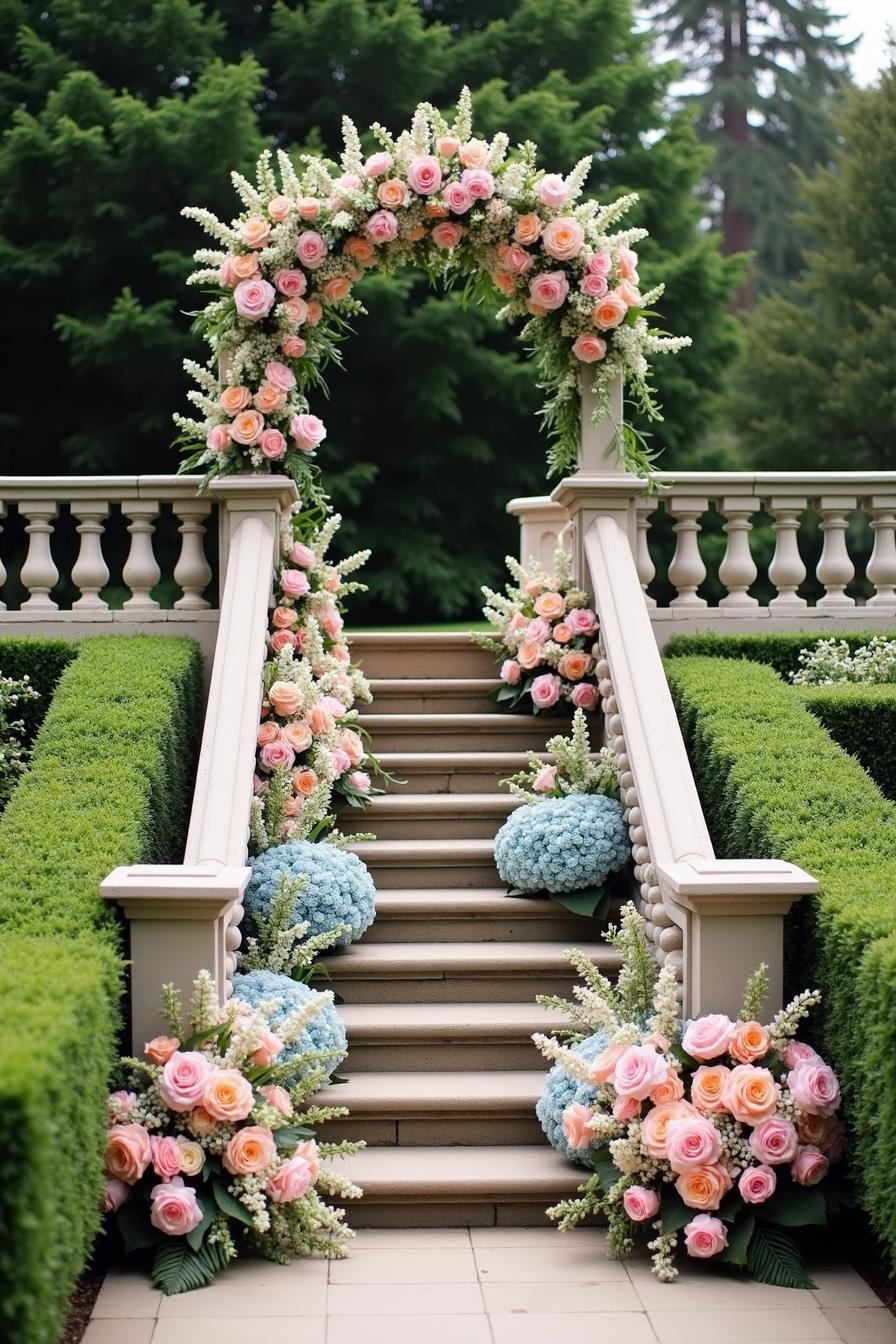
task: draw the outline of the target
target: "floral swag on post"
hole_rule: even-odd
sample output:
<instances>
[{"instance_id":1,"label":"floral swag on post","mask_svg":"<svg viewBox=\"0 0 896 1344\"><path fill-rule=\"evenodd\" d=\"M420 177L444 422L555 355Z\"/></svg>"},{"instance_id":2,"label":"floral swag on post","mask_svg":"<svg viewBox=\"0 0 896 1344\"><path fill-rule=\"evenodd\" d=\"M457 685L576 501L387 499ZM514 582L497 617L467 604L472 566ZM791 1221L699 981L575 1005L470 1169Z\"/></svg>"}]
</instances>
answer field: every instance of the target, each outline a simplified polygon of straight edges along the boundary
<instances>
[{"instance_id":1,"label":"floral swag on post","mask_svg":"<svg viewBox=\"0 0 896 1344\"><path fill-rule=\"evenodd\" d=\"M349 119L343 120L344 150L339 168L319 156L302 155L300 173L284 151L260 156L255 186L239 173L232 176L244 210L228 225L198 206L183 210L206 230L219 246L197 251L190 283L212 288L213 296L194 324L212 348L208 366L184 361L199 387L187 393L200 418L176 415L186 470L204 469L207 478L241 471L282 470L295 480L306 503L322 500L314 454L327 432L311 410L308 390L323 386L323 372L331 361L340 362L339 344L349 332L349 319L365 309L351 294L352 287L372 266L390 270L412 263L435 280L466 276L466 295L474 301L505 299L498 318L529 317L521 333L537 360L541 383L548 393L541 415L550 435L549 472L558 475L575 467L580 437L580 388L584 371L596 396L595 421L609 416L609 386L621 374L638 408L652 419L661 417L650 386L649 355L689 345L689 338L667 336L648 325L663 285L641 292L634 244L647 235L645 229L611 230L637 199L632 193L605 207L593 200L578 202L593 159L585 156L566 178L538 168L536 145L527 141L509 153L509 138L501 132L490 142L473 136L470 93L463 89L452 125L430 103L419 104L409 129L396 138L376 123L370 132L382 149L365 157L358 132ZM625 466L643 476L651 466L651 456L630 426L618 426Z\"/></svg>"}]
</instances>

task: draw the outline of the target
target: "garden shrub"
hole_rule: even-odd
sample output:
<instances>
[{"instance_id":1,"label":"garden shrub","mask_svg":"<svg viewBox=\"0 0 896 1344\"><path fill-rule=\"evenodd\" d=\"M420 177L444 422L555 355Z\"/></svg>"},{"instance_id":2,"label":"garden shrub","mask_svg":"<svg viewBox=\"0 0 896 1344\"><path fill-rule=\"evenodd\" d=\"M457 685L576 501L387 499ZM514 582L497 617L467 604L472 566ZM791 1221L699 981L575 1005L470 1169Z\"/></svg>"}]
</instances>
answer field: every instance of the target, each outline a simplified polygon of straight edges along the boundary
<instances>
[{"instance_id":1,"label":"garden shrub","mask_svg":"<svg viewBox=\"0 0 896 1344\"><path fill-rule=\"evenodd\" d=\"M790 928L790 953L801 980L817 984L825 996L820 1025L821 1044L841 1077L853 1143L851 1159L863 1205L890 1258L896 1266L896 1207L892 1195L892 1172L896 1164L896 1020L892 1009L896 972L896 806L884 798L872 779L832 738L805 705L802 693L784 684L770 667L718 658L678 656L667 661L666 670L690 752L703 806L718 850L724 857L773 857L793 862L819 878L818 896L804 902Z\"/></svg>"},{"instance_id":2,"label":"garden shrub","mask_svg":"<svg viewBox=\"0 0 896 1344\"><path fill-rule=\"evenodd\" d=\"M704 656L752 661L769 665L787 682L791 674L799 670L799 654L802 649L812 649L821 641L833 637L846 643L852 654L881 631L847 632L842 631L753 634L731 634L708 631L703 633L687 635L672 635L664 651L664 658Z\"/></svg>"},{"instance_id":3,"label":"garden shrub","mask_svg":"<svg viewBox=\"0 0 896 1344\"><path fill-rule=\"evenodd\" d=\"M22 1344L57 1344L72 1284L85 1262L98 1227L105 1133L105 1090L116 1053L122 973L122 930L118 913L99 897L98 884L116 864L178 859L183 836L197 730L201 719L201 669L199 649L191 640L156 636L112 637L86 639L62 675L34 747L32 767L14 793L0 823L0 1155L0 1335Z\"/></svg>"},{"instance_id":4,"label":"garden shrub","mask_svg":"<svg viewBox=\"0 0 896 1344\"><path fill-rule=\"evenodd\" d=\"M24 704L19 715L26 724L26 742L31 742L45 716L56 685L65 668L77 657L79 645L70 640L29 636L0 637L0 675L19 680L27 676L40 698L35 704Z\"/></svg>"}]
</instances>

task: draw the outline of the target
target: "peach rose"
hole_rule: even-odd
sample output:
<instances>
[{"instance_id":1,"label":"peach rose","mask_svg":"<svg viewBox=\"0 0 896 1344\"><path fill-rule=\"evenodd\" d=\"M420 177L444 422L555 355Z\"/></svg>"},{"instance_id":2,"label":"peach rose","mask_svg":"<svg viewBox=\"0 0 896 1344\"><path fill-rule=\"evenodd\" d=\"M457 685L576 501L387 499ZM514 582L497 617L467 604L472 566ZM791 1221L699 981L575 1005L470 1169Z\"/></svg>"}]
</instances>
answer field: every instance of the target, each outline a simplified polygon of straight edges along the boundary
<instances>
[{"instance_id":1,"label":"peach rose","mask_svg":"<svg viewBox=\"0 0 896 1344\"><path fill-rule=\"evenodd\" d=\"M323 313L322 305L315 299L308 301L306 322L310 326L316 326L321 320Z\"/></svg>"},{"instance_id":2,"label":"peach rose","mask_svg":"<svg viewBox=\"0 0 896 1344\"><path fill-rule=\"evenodd\" d=\"M256 737L257 744L260 748L266 746L278 740L280 736L280 727L271 721L260 724Z\"/></svg>"},{"instance_id":3,"label":"peach rose","mask_svg":"<svg viewBox=\"0 0 896 1344\"><path fill-rule=\"evenodd\" d=\"M189 1125L193 1132L202 1136L206 1135L212 1131L216 1123L215 1119L209 1113L204 1106L201 1105L194 1108L189 1119Z\"/></svg>"},{"instance_id":4,"label":"peach rose","mask_svg":"<svg viewBox=\"0 0 896 1344\"><path fill-rule=\"evenodd\" d=\"M653 1090L650 1095L650 1101L657 1105L679 1101L684 1097L684 1084L675 1070L670 1068L666 1080Z\"/></svg>"},{"instance_id":5,"label":"peach rose","mask_svg":"<svg viewBox=\"0 0 896 1344\"><path fill-rule=\"evenodd\" d=\"M449 250L457 247L463 236L463 229L461 225L453 221L444 221L437 224L432 231L432 241L438 247Z\"/></svg>"},{"instance_id":6,"label":"peach rose","mask_svg":"<svg viewBox=\"0 0 896 1344\"><path fill-rule=\"evenodd\" d=\"M230 430L231 439L243 446L251 446L258 443L266 426L263 416L256 410L247 410L238 414L231 423Z\"/></svg>"},{"instance_id":7,"label":"peach rose","mask_svg":"<svg viewBox=\"0 0 896 1344\"><path fill-rule=\"evenodd\" d=\"M315 705L310 712L309 717L310 726L315 736L325 736L334 730L334 722L333 715L321 705Z\"/></svg>"},{"instance_id":8,"label":"peach rose","mask_svg":"<svg viewBox=\"0 0 896 1344\"><path fill-rule=\"evenodd\" d=\"M829 1166L828 1158L816 1147L809 1145L799 1147L797 1155L791 1165L791 1174L794 1180L798 1184L806 1186L816 1185L826 1176Z\"/></svg>"},{"instance_id":9,"label":"peach rose","mask_svg":"<svg viewBox=\"0 0 896 1344\"><path fill-rule=\"evenodd\" d=\"M686 1249L689 1256L696 1258L710 1258L720 1253L728 1246L727 1229L722 1221L707 1214L699 1214L683 1228Z\"/></svg>"},{"instance_id":10,"label":"peach rose","mask_svg":"<svg viewBox=\"0 0 896 1344\"><path fill-rule=\"evenodd\" d=\"M203 1104L210 1115L220 1121L231 1123L247 1118L251 1111L254 1103L252 1086L238 1069L216 1069L207 1082L202 1098Z\"/></svg>"},{"instance_id":11,"label":"peach rose","mask_svg":"<svg viewBox=\"0 0 896 1344\"><path fill-rule=\"evenodd\" d=\"M538 615L548 620L554 620L563 615L566 607L566 602L562 595L553 591L548 591L538 597L534 605Z\"/></svg>"},{"instance_id":12,"label":"peach rose","mask_svg":"<svg viewBox=\"0 0 896 1344\"><path fill-rule=\"evenodd\" d=\"M257 250L263 248L268 243L271 233L270 223L261 216L250 216L240 225L240 233L242 240L247 247Z\"/></svg>"},{"instance_id":13,"label":"peach rose","mask_svg":"<svg viewBox=\"0 0 896 1344\"><path fill-rule=\"evenodd\" d=\"M270 1129L264 1126L248 1126L237 1131L230 1140L223 1155L223 1164L227 1171L236 1176L241 1176L259 1173L271 1165L277 1155L273 1135Z\"/></svg>"},{"instance_id":14,"label":"peach rose","mask_svg":"<svg viewBox=\"0 0 896 1344\"><path fill-rule=\"evenodd\" d=\"M293 632L286 630L279 630L270 638L270 647L273 654L278 655L285 649L295 647L295 636Z\"/></svg>"},{"instance_id":15,"label":"peach rose","mask_svg":"<svg viewBox=\"0 0 896 1344\"><path fill-rule=\"evenodd\" d=\"M593 1082L600 1084L608 1082L613 1075L617 1061L624 1051L625 1047L619 1044L614 1044L603 1050L592 1062L590 1068L590 1077Z\"/></svg>"},{"instance_id":16,"label":"peach rose","mask_svg":"<svg viewBox=\"0 0 896 1344\"><path fill-rule=\"evenodd\" d=\"M270 1084L262 1087L258 1090L267 1103L277 1110L286 1118L290 1118L294 1112L293 1104L287 1091L281 1086Z\"/></svg>"},{"instance_id":17,"label":"peach rose","mask_svg":"<svg viewBox=\"0 0 896 1344\"><path fill-rule=\"evenodd\" d=\"M457 154L460 147L460 141L456 136L446 135L438 138L436 142L437 153L443 158L450 158Z\"/></svg>"},{"instance_id":18,"label":"peach rose","mask_svg":"<svg viewBox=\"0 0 896 1344\"><path fill-rule=\"evenodd\" d=\"M595 305L592 314L592 320L596 326L602 329L611 329L617 327L625 318L628 308L624 300L615 291L611 291Z\"/></svg>"},{"instance_id":19,"label":"peach rose","mask_svg":"<svg viewBox=\"0 0 896 1344\"><path fill-rule=\"evenodd\" d=\"M563 271L547 271L535 276L531 281L529 287L529 293L531 301L545 311L553 311L559 309L566 300L569 290L568 279Z\"/></svg>"},{"instance_id":20,"label":"peach rose","mask_svg":"<svg viewBox=\"0 0 896 1344\"><path fill-rule=\"evenodd\" d=\"M569 1147L576 1151L582 1151L591 1147L594 1140L594 1132L587 1127L595 1113L594 1109L588 1107L580 1103L574 1102L567 1106L563 1113L562 1122L563 1133Z\"/></svg>"},{"instance_id":21,"label":"peach rose","mask_svg":"<svg viewBox=\"0 0 896 1344\"><path fill-rule=\"evenodd\" d=\"M307 321L309 310L309 305L303 298L297 297L287 300L283 306L290 322L297 326L301 325Z\"/></svg>"},{"instance_id":22,"label":"peach rose","mask_svg":"<svg viewBox=\"0 0 896 1344\"><path fill-rule=\"evenodd\" d=\"M283 736L296 753L301 753L310 747L313 739L311 730L308 724L302 720L298 720L285 725L282 731Z\"/></svg>"},{"instance_id":23,"label":"peach rose","mask_svg":"<svg viewBox=\"0 0 896 1344\"><path fill-rule=\"evenodd\" d=\"M519 217L515 226L513 236L515 241L525 246L531 245L538 241L542 231L542 221L536 213L528 213Z\"/></svg>"},{"instance_id":24,"label":"peach rose","mask_svg":"<svg viewBox=\"0 0 896 1344\"><path fill-rule=\"evenodd\" d=\"M460 160L465 168L483 168L488 161L489 147L485 140L475 138L466 142L460 147L459 154Z\"/></svg>"},{"instance_id":25,"label":"peach rose","mask_svg":"<svg viewBox=\"0 0 896 1344\"><path fill-rule=\"evenodd\" d=\"M628 307L632 307L639 306L642 302L642 297L640 292L636 285L627 280L621 280L616 287L615 291L618 295Z\"/></svg>"},{"instance_id":26,"label":"peach rose","mask_svg":"<svg viewBox=\"0 0 896 1344\"><path fill-rule=\"evenodd\" d=\"M344 253L362 266L368 266L375 258L375 250L369 239L355 234L345 242L343 249Z\"/></svg>"},{"instance_id":27,"label":"peach rose","mask_svg":"<svg viewBox=\"0 0 896 1344\"><path fill-rule=\"evenodd\" d=\"M117 1124L110 1127L107 1137L105 1164L108 1176L122 1181L127 1185L134 1185L143 1175L152 1160L151 1138L142 1124Z\"/></svg>"},{"instance_id":28,"label":"peach rose","mask_svg":"<svg viewBox=\"0 0 896 1344\"><path fill-rule=\"evenodd\" d=\"M617 1094L643 1100L647 1098L652 1090L667 1079L668 1065L664 1057L651 1047L636 1045L625 1049L617 1060L613 1073L612 1082Z\"/></svg>"},{"instance_id":29,"label":"peach rose","mask_svg":"<svg viewBox=\"0 0 896 1344\"><path fill-rule=\"evenodd\" d=\"M283 408L286 403L286 393L282 390L267 384L262 384L256 392L253 401L255 407L264 415L270 415Z\"/></svg>"},{"instance_id":30,"label":"peach rose","mask_svg":"<svg viewBox=\"0 0 896 1344\"><path fill-rule=\"evenodd\" d=\"M666 1136L666 1147L667 1159L673 1171L679 1174L718 1163L722 1153L722 1136L709 1119L698 1115L674 1120L668 1126Z\"/></svg>"},{"instance_id":31,"label":"peach rose","mask_svg":"<svg viewBox=\"0 0 896 1344\"><path fill-rule=\"evenodd\" d=\"M309 797L318 784L318 777L315 771L310 768L303 768L295 772L293 776L293 786L295 793L304 797Z\"/></svg>"},{"instance_id":32,"label":"peach rose","mask_svg":"<svg viewBox=\"0 0 896 1344\"><path fill-rule=\"evenodd\" d=\"M542 246L546 253L557 260L566 261L573 259L580 253L584 240L584 232L582 227L574 218L562 216L549 221L542 234Z\"/></svg>"},{"instance_id":33,"label":"peach rose","mask_svg":"<svg viewBox=\"0 0 896 1344\"><path fill-rule=\"evenodd\" d=\"M553 628L552 637L555 643L566 644L570 642L574 634L566 622L560 622Z\"/></svg>"},{"instance_id":34,"label":"peach rose","mask_svg":"<svg viewBox=\"0 0 896 1344\"><path fill-rule=\"evenodd\" d=\"M283 1041L268 1029L264 1029L259 1036L257 1047L252 1053L251 1062L256 1066L262 1068L269 1068L275 1058L279 1055L283 1048Z\"/></svg>"},{"instance_id":35,"label":"peach rose","mask_svg":"<svg viewBox=\"0 0 896 1344\"><path fill-rule=\"evenodd\" d=\"M731 1070L726 1065L702 1065L694 1072L691 1082L691 1101L699 1110L714 1113L726 1110L725 1095Z\"/></svg>"},{"instance_id":36,"label":"peach rose","mask_svg":"<svg viewBox=\"0 0 896 1344\"><path fill-rule=\"evenodd\" d=\"M634 279L637 273L637 269L638 258L636 253L627 247L623 247L619 251L616 258L617 270L621 277L629 279Z\"/></svg>"},{"instance_id":37,"label":"peach rose","mask_svg":"<svg viewBox=\"0 0 896 1344\"><path fill-rule=\"evenodd\" d=\"M354 730L346 729L340 734L339 745L347 754L352 764L357 765L361 764L365 754L363 742L359 735Z\"/></svg>"},{"instance_id":38,"label":"peach rose","mask_svg":"<svg viewBox=\"0 0 896 1344\"><path fill-rule=\"evenodd\" d=\"M198 1051L176 1051L163 1067L159 1088L161 1099L169 1109L179 1112L189 1111L202 1101L206 1083L211 1075L213 1066L207 1057Z\"/></svg>"},{"instance_id":39,"label":"peach rose","mask_svg":"<svg viewBox=\"0 0 896 1344\"><path fill-rule=\"evenodd\" d=\"M777 1177L772 1167L764 1164L759 1166L752 1166L743 1170L738 1181L738 1190L745 1203L762 1203L769 1199L776 1189Z\"/></svg>"},{"instance_id":40,"label":"peach rose","mask_svg":"<svg viewBox=\"0 0 896 1344\"><path fill-rule=\"evenodd\" d=\"M725 1014L708 1014L687 1023L682 1039L682 1046L686 1053L699 1060L704 1061L715 1059L726 1053L735 1032L735 1026Z\"/></svg>"},{"instance_id":41,"label":"peach rose","mask_svg":"<svg viewBox=\"0 0 896 1344\"><path fill-rule=\"evenodd\" d=\"M251 393L247 387L239 385L224 388L219 398L219 404L226 414L232 417L249 406L251 399Z\"/></svg>"},{"instance_id":42,"label":"peach rose","mask_svg":"<svg viewBox=\"0 0 896 1344\"><path fill-rule=\"evenodd\" d=\"M195 1189L185 1185L182 1177L176 1176L170 1182L157 1184L150 1194L151 1208L150 1223L168 1236L185 1236L201 1223L204 1214Z\"/></svg>"},{"instance_id":43,"label":"peach rose","mask_svg":"<svg viewBox=\"0 0 896 1344\"><path fill-rule=\"evenodd\" d=\"M769 1070L751 1065L737 1065L730 1074L725 1093L725 1103L727 1108L738 1121L745 1124L756 1125L759 1121L770 1118L776 1113L778 1094L774 1077Z\"/></svg>"},{"instance_id":44,"label":"peach rose","mask_svg":"<svg viewBox=\"0 0 896 1344\"><path fill-rule=\"evenodd\" d=\"M295 1155L287 1159L267 1182L265 1189L267 1194L274 1203L284 1204L296 1201L304 1195L312 1184L311 1172L308 1163L300 1156Z\"/></svg>"},{"instance_id":45,"label":"peach rose","mask_svg":"<svg viewBox=\"0 0 896 1344\"><path fill-rule=\"evenodd\" d=\"M657 1105L646 1114L641 1123L640 1139L642 1148L649 1156L659 1159L665 1159L668 1126L672 1123L683 1118L694 1117L697 1113L694 1107L685 1101L679 1101Z\"/></svg>"},{"instance_id":46,"label":"peach rose","mask_svg":"<svg viewBox=\"0 0 896 1344\"><path fill-rule=\"evenodd\" d=\"M302 702L302 695L297 685L292 682L280 680L273 682L268 692L268 699L272 707L277 714L288 718L292 717L299 712Z\"/></svg>"},{"instance_id":47,"label":"peach rose","mask_svg":"<svg viewBox=\"0 0 896 1344\"><path fill-rule=\"evenodd\" d=\"M378 202L389 209L394 210L404 206L408 199L408 190L406 184L397 178L391 178L379 184L376 193Z\"/></svg>"},{"instance_id":48,"label":"peach rose","mask_svg":"<svg viewBox=\"0 0 896 1344\"><path fill-rule=\"evenodd\" d=\"M517 660L522 668L530 670L538 666L542 661L541 645L538 641L526 639L521 642L517 652Z\"/></svg>"},{"instance_id":49,"label":"peach rose","mask_svg":"<svg viewBox=\"0 0 896 1344\"><path fill-rule=\"evenodd\" d=\"M185 1175L192 1176L199 1174L205 1164L205 1154L201 1145L183 1136L178 1136L175 1141L180 1151L180 1158L181 1170Z\"/></svg>"},{"instance_id":50,"label":"peach rose","mask_svg":"<svg viewBox=\"0 0 896 1344\"><path fill-rule=\"evenodd\" d=\"M558 665L558 670L561 675L569 680L578 681L587 674L591 664L591 658L587 653L576 650L572 650L563 655L560 659Z\"/></svg>"},{"instance_id":51,"label":"peach rose","mask_svg":"<svg viewBox=\"0 0 896 1344\"><path fill-rule=\"evenodd\" d=\"M268 212L271 218L275 222L281 222L287 218L291 209L291 204L288 198L281 195L272 198L268 206Z\"/></svg>"},{"instance_id":52,"label":"peach rose","mask_svg":"<svg viewBox=\"0 0 896 1344\"><path fill-rule=\"evenodd\" d=\"M623 1195L623 1207L628 1217L635 1222L641 1222L655 1218L659 1210L659 1198L655 1190L636 1185L627 1188Z\"/></svg>"},{"instance_id":53,"label":"peach rose","mask_svg":"<svg viewBox=\"0 0 896 1344\"><path fill-rule=\"evenodd\" d=\"M502 293L508 296L514 294L516 287L514 279L508 272L501 270L497 270L492 273L492 280Z\"/></svg>"},{"instance_id":54,"label":"peach rose","mask_svg":"<svg viewBox=\"0 0 896 1344\"><path fill-rule=\"evenodd\" d=\"M297 207L298 212L301 218L308 221L312 221L318 218L320 211L320 203L315 199L311 197L306 197L298 199Z\"/></svg>"},{"instance_id":55,"label":"peach rose","mask_svg":"<svg viewBox=\"0 0 896 1344\"><path fill-rule=\"evenodd\" d=\"M236 256L232 261L232 271L237 281L254 279L259 274L260 268L258 258L252 253Z\"/></svg>"},{"instance_id":56,"label":"peach rose","mask_svg":"<svg viewBox=\"0 0 896 1344\"><path fill-rule=\"evenodd\" d=\"M764 1027L757 1021L736 1022L735 1034L729 1046L729 1053L736 1060L744 1064L751 1064L767 1055L769 1048L769 1037Z\"/></svg>"},{"instance_id":57,"label":"peach rose","mask_svg":"<svg viewBox=\"0 0 896 1344\"><path fill-rule=\"evenodd\" d=\"M606 342L599 337L591 333L586 333L579 336L573 344L572 351L575 356L580 362L587 363L597 362L606 356L607 348Z\"/></svg>"},{"instance_id":58,"label":"peach rose","mask_svg":"<svg viewBox=\"0 0 896 1344\"><path fill-rule=\"evenodd\" d=\"M165 1064L179 1047L180 1041L177 1037L159 1035L155 1037L144 1045L144 1052L148 1060L152 1063L160 1066Z\"/></svg>"},{"instance_id":59,"label":"peach rose","mask_svg":"<svg viewBox=\"0 0 896 1344\"><path fill-rule=\"evenodd\" d=\"M499 260L502 267L514 275L523 275L531 269L534 260L531 254L523 248L515 244L505 245L498 249Z\"/></svg>"},{"instance_id":60,"label":"peach rose","mask_svg":"<svg viewBox=\"0 0 896 1344\"><path fill-rule=\"evenodd\" d=\"M325 298L332 303L347 297L351 291L351 282L346 276L334 276L327 279L324 283L322 291Z\"/></svg>"},{"instance_id":61,"label":"peach rose","mask_svg":"<svg viewBox=\"0 0 896 1344\"><path fill-rule=\"evenodd\" d=\"M165 1180L179 1174L182 1168L180 1149L174 1138L168 1136L158 1137L151 1137L152 1166L156 1175Z\"/></svg>"},{"instance_id":62,"label":"peach rose","mask_svg":"<svg viewBox=\"0 0 896 1344\"><path fill-rule=\"evenodd\" d=\"M691 1169L679 1175L675 1183L675 1188L684 1203L689 1207L705 1211L718 1209L723 1197L732 1187L732 1179L724 1167L717 1165L708 1165Z\"/></svg>"},{"instance_id":63,"label":"peach rose","mask_svg":"<svg viewBox=\"0 0 896 1344\"><path fill-rule=\"evenodd\" d=\"M751 1152L761 1163L778 1164L789 1162L796 1156L798 1145L797 1131L789 1120L781 1116L774 1115L754 1126L748 1141Z\"/></svg>"}]
</instances>

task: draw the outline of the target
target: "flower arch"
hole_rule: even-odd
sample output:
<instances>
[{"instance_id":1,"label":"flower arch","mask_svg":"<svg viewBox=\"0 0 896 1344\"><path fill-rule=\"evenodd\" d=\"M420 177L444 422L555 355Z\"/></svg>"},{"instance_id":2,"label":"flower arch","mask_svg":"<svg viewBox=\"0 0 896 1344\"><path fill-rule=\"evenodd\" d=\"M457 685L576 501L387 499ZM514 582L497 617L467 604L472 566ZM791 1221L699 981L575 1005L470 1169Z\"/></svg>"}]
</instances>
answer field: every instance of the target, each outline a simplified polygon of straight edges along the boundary
<instances>
[{"instance_id":1,"label":"flower arch","mask_svg":"<svg viewBox=\"0 0 896 1344\"><path fill-rule=\"evenodd\" d=\"M473 136L471 94L464 88L451 124L428 102L418 106L409 129L394 137L377 123L370 130L381 149L365 157L357 129L344 119L340 167L318 156L302 155L300 172L283 151L261 155L254 184L238 173L232 179L244 209L230 224L195 206L183 210L211 235L217 247L197 250L190 283L212 288L214 294L195 322L212 350L207 365L184 361L199 386L187 393L197 415L175 415L186 470L204 469L207 478L238 471L282 470L296 481L305 504L323 503L315 452L327 434L323 422L312 411L310 398L349 331L349 318L365 311L350 290L371 267L389 270L412 263L436 280L464 277L472 299L499 302L498 319L527 318L521 337L530 344L547 397L541 414L549 436L548 472L558 475L575 467L580 431L580 392L583 373L596 396L595 420L609 415L609 385L621 373L636 404L652 418L660 417L650 384L650 355L689 344L650 327L651 307L663 292L662 284L642 293L634 248L646 229L612 230L638 197L629 194L608 206L579 199L593 159L586 157L565 177L538 169L536 145L526 141L511 152L507 135L499 133L490 142ZM633 431L621 434L622 457L628 469L646 475L651 458Z\"/></svg>"}]
</instances>

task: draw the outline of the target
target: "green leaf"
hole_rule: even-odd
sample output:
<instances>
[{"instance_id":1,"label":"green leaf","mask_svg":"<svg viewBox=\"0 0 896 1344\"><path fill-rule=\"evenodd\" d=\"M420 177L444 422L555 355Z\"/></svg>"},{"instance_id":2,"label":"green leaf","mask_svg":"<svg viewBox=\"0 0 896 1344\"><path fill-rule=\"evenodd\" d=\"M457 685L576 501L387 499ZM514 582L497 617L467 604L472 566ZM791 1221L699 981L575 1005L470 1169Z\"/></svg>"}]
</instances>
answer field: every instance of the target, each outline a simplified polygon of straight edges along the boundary
<instances>
[{"instance_id":1,"label":"green leaf","mask_svg":"<svg viewBox=\"0 0 896 1344\"><path fill-rule=\"evenodd\" d=\"M582 916L603 919L609 909L610 897L606 889L602 887L588 889L567 893L551 893L551 899L556 903L575 914Z\"/></svg>"},{"instance_id":2,"label":"green leaf","mask_svg":"<svg viewBox=\"0 0 896 1344\"><path fill-rule=\"evenodd\" d=\"M152 1279L165 1295L172 1295L206 1286L228 1263L226 1254L217 1243L204 1246L197 1250L190 1246L186 1238L168 1238L158 1247L154 1259L152 1271Z\"/></svg>"},{"instance_id":3,"label":"green leaf","mask_svg":"<svg viewBox=\"0 0 896 1344\"><path fill-rule=\"evenodd\" d=\"M792 1288L813 1289L817 1286L807 1275L799 1249L790 1237L778 1228L763 1222L757 1222L747 1250L747 1265L750 1275L758 1282Z\"/></svg>"},{"instance_id":4,"label":"green leaf","mask_svg":"<svg viewBox=\"0 0 896 1344\"><path fill-rule=\"evenodd\" d=\"M149 1209L145 1202L136 1200L132 1197L119 1208L117 1215L118 1226L124 1241L126 1252L130 1253L154 1245L163 1239L163 1234L149 1223Z\"/></svg>"},{"instance_id":5,"label":"green leaf","mask_svg":"<svg viewBox=\"0 0 896 1344\"><path fill-rule=\"evenodd\" d=\"M621 1174L619 1170L611 1160L598 1159L593 1161L591 1165L595 1175L599 1181L601 1188L605 1191L609 1190L619 1179Z\"/></svg>"},{"instance_id":6,"label":"green leaf","mask_svg":"<svg viewBox=\"0 0 896 1344\"><path fill-rule=\"evenodd\" d=\"M824 1192L817 1186L806 1187L793 1183L787 1184L779 1183L775 1193L762 1205L762 1216L772 1222L783 1226L798 1227L810 1225L826 1226L827 1222Z\"/></svg>"},{"instance_id":7,"label":"green leaf","mask_svg":"<svg viewBox=\"0 0 896 1344\"><path fill-rule=\"evenodd\" d=\"M212 1188L215 1200L219 1208L228 1216L251 1227L253 1221L252 1216L242 1203L241 1203L229 1192L222 1180L218 1179L212 1182Z\"/></svg>"},{"instance_id":8,"label":"green leaf","mask_svg":"<svg viewBox=\"0 0 896 1344\"><path fill-rule=\"evenodd\" d=\"M192 1250L198 1250L201 1246L206 1233L213 1219L214 1213L214 1207L211 1201L205 1200L201 1206L203 1210L203 1216L201 1222L187 1234L187 1240Z\"/></svg>"},{"instance_id":9,"label":"green leaf","mask_svg":"<svg viewBox=\"0 0 896 1344\"><path fill-rule=\"evenodd\" d=\"M668 1233L679 1230L685 1226L694 1215L694 1210L685 1205L683 1201L673 1187L667 1185L662 1192L660 1213L663 1233Z\"/></svg>"},{"instance_id":10,"label":"green leaf","mask_svg":"<svg viewBox=\"0 0 896 1344\"><path fill-rule=\"evenodd\" d=\"M315 1138L316 1131L306 1126L296 1125L282 1127L274 1131L275 1143L279 1151L285 1151L294 1148L296 1144L306 1139Z\"/></svg>"},{"instance_id":11,"label":"green leaf","mask_svg":"<svg viewBox=\"0 0 896 1344\"><path fill-rule=\"evenodd\" d=\"M736 1190L732 1190L722 1199L717 1216L726 1221L733 1221L742 1207L742 1201L740 1195Z\"/></svg>"},{"instance_id":12,"label":"green leaf","mask_svg":"<svg viewBox=\"0 0 896 1344\"><path fill-rule=\"evenodd\" d=\"M755 1212L750 1209L743 1209L734 1222L728 1233L728 1245L719 1257L721 1261L741 1266L746 1265L749 1245L755 1228Z\"/></svg>"},{"instance_id":13,"label":"green leaf","mask_svg":"<svg viewBox=\"0 0 896 1344\"><path fill-rule=\"evenodd\" d=\"M208 1041L212 1038L218 1036L222 1030L222 1025L218 1024L202 1031L195 1032L184 1041L178 1048L182 1051L190 1051L195 1050L197 1046Z\"/></svg>"}]
</instances>

